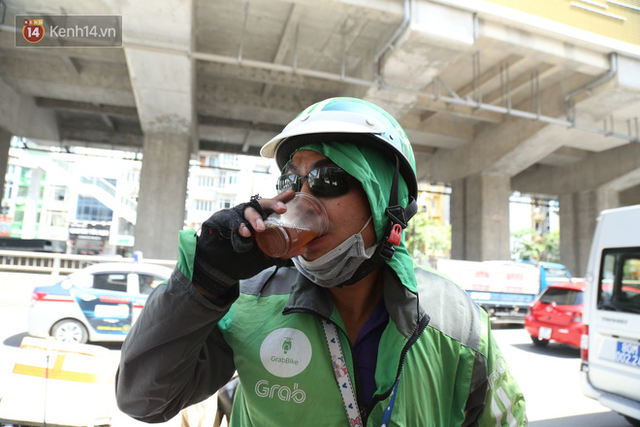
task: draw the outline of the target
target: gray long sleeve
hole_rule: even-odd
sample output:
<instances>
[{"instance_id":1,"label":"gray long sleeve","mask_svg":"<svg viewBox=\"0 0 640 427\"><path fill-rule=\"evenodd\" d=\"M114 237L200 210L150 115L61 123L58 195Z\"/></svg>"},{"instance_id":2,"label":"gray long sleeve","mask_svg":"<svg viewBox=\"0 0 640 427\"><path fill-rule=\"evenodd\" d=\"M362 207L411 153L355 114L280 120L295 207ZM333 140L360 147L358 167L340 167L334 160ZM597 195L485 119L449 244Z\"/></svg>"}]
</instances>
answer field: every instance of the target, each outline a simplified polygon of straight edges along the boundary
<instances>
[{"instance_id":1,"label":"gray long sleeve","mask_svg":"<svg viewBox=\"0 0 640 427\"><path fill-rule=\"evenodd\" d=\"M232 349L226 343L216 325L229 309L230 304L224 307L218 307L199 293L187 278L176 268L167 284L159 287L151 294L139 318L134 325L123 344L120 363L116 377L116 395L118 407L132 417L145 422L163 422L169 420L185 407L203 400L212 395L230 379L235 371Z\"/></svg>"}]
</instances>

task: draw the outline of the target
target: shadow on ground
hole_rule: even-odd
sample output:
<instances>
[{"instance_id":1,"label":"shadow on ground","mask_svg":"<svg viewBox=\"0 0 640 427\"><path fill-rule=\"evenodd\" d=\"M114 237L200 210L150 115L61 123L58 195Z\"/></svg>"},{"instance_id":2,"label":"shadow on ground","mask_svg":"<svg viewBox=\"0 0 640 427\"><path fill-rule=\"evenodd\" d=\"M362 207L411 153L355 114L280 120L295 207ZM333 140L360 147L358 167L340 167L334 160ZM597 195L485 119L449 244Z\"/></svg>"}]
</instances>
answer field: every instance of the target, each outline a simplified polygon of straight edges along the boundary
<instances>
[{"instance_id":1,"label":"shadow on ground","mask_svg":"<svg viewBox=\"0 0 640 427\"><path fill-rule=\"evenodd\" d=\"M527 338L527 343L521 343L511 344L511 346L523 351L526 351L530 353L559 358L580 358L580 349L564 344L556 342L551 342L546 346L543 347L534 345L526 331L523 324L504 323L492 324L492 330L522 330Z\"/></svg>"},{"instance_id":2,"label":"shadow on ground","mask_svg":"<svg viewBox=\"0 0 640 427\"><path fill-rule=\"evenodd\" d=\"M537 346L532 343L514 344L512 346L521 350L536 354L552 357L568 359L575 358L580 358L580 349L559 343L552 342L547 345L548 346L542 347Z\"/></svg>"},{"instance_id":3,"label":"shadow on ground","mask_svg":"<svg viewBox=\"0 0 640 427\"><path fill-rule=\"evenodd\" d=\"M23 338L30 336L27 332L23 332L9 337L4 340L3 344L7 346L14 347L20 347Z\"/></svg>"},{"instance_id":4,"label":"shadow on ground","mask_svg":"<svg viewBox=\"0 0 640 427\"><path fill-rule=\"evenodd\" d=\"M19 348L22 342L23 338L31 336L26 332L16 334L5 339L2 343L6 346ZM121 350L122 343L118 342L92 342L88 344L101 346L106 348L110 350Z\"/></svg>"},{"instance_id":5,"label":"shadow on ground","mask_svg":"<svg viewBox=\"0 0 640 427\"><path fill-rule=\"evenodd\" d=\"M495 322L493 320L491 323L491 328L495 330L500 329L524 329L524 325L521 323L496 322Z\"/></svg>"},{"instance_id":6,"label":"shadow on ground","mask_svg":"<svg viewBox=\"0 0 640 427\"><path fill-rule=\"evenodd\" d=\"M110 350L121 350L123 343L121 342L94 342L90 343L90 344L104 347Z\"/></svg>"}]
</instances>

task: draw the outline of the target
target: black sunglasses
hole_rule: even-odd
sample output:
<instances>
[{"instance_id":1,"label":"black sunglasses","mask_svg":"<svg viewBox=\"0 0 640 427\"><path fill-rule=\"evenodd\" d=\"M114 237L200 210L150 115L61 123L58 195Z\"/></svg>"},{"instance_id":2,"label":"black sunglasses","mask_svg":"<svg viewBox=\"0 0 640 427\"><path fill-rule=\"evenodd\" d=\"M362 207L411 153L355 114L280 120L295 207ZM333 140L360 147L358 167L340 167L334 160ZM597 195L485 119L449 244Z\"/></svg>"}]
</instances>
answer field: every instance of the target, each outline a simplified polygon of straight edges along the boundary
<instances>
[{"instance_id":1,"label":"black sunglasses","mask_svg":"<svg viewBox=\"0 0 640 427\"><path fill-rule=\"evenodd\" d=\"M336 166L324 166L312 170L303 176L292 173L281 175L278 179L276 186L278 193L290 190L298 192L302 189L303 179L306 179L310 190L312 194L318 197L334 197L346 194L349 191L351 178L349 174L342 169Z\"/></svg>"}]
</instances>

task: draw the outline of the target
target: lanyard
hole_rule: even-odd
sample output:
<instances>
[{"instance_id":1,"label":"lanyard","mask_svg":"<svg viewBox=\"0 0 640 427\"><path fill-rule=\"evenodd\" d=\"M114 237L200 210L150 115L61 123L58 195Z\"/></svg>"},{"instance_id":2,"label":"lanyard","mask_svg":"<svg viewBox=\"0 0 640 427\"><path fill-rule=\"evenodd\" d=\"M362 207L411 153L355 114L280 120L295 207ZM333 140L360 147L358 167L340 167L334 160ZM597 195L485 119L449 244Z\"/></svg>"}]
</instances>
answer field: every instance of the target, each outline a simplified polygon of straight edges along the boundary
<instances>
[{"instance_id":1,"label":"lanyard","mask_svg":"<svg viewBox=\"0 0 640 427\"><path fill-rule=\"evenodd\" d=\"M337 384L341 394L345 411L350 423L350 427L363 427L363 422L356 399L352 383L348 372L347 367L335 324L326 320L321 320L334 371ZM389 404L385 410L382 420L381 427L388 426L395 401L399 380L397 380L394 387Z\"/></svg>"}]
</instances>

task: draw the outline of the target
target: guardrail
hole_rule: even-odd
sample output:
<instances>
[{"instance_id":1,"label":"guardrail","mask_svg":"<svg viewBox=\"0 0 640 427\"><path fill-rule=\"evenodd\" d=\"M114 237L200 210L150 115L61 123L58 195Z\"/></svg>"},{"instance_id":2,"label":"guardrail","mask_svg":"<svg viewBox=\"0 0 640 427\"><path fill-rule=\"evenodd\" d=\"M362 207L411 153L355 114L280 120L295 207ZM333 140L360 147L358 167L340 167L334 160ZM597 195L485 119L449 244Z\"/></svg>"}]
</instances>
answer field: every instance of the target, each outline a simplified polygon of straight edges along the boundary
<instances>
[{"instance_id":1,"label":"guardrail","mask_svg":"<svg viewBox=\"0 0 640 427\"><path fill-rule=\"evenodd\" d=\"M0 250L0 271L7 271L35 273L41 273L55 275L65 275L97 263L112 262L131 263L134 259L116 256L74 255L69 254L17 251ZM163 265L172 268L176 265L176 260L144 259L143 263Z\"/></svg>"}]
</instances>

